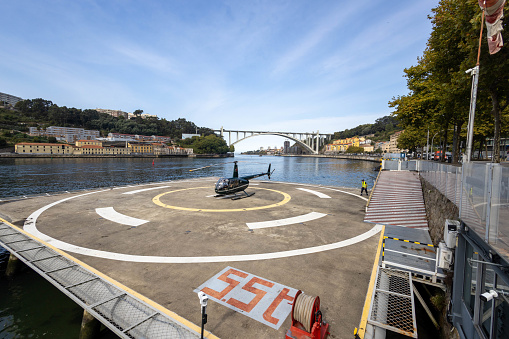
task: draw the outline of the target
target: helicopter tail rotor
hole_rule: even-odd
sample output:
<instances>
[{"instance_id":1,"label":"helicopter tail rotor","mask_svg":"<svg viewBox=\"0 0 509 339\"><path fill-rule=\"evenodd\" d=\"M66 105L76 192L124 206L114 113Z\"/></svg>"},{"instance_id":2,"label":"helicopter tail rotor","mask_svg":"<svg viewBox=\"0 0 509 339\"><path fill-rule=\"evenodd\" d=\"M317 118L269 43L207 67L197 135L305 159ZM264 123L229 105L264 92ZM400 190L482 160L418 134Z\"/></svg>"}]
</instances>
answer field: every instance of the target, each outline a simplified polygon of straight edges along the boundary
<instances>
[{"instance_id":1,"label":"helicopter tail rotor","mask_svg":"<svg viewBox=\"0 0 509 339\"><path fill-rule=\"evenodd\" d=\"M274 169L271 173L271 165L270 163L268 169L267 174L269 181L270 179L271 174L276 170Z\"/></svg>"}]
</instances>

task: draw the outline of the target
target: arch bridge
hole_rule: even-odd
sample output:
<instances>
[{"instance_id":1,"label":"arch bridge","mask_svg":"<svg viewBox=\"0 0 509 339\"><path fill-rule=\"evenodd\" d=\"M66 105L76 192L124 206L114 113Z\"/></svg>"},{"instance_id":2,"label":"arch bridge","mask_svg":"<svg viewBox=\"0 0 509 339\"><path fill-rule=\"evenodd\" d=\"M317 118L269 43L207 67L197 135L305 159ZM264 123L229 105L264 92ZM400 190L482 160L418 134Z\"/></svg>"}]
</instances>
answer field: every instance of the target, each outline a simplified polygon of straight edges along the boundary
<instances>
[{"instance_id":1,"label":"arch bridge","mask_svg":"<svg viewBox=\"0 0 509 339\"><path fill-rule=\"evenodd\" d=\"M260 131L232 130L227 130L222 127L218 130L213 131L218 134L226 140L227 140L229 146L234 145L246 139L253 137L264 135L271 135L280 136L291 140L297 143L303 149L311 154L318 154L320 147L330 141L333 135L329 133L319 133L319 131L313 132L282 132ZM228 134L228 139L224 138L226 133ZM232 142L232 134L236 140Z\"/></svg>"}]
</instances>

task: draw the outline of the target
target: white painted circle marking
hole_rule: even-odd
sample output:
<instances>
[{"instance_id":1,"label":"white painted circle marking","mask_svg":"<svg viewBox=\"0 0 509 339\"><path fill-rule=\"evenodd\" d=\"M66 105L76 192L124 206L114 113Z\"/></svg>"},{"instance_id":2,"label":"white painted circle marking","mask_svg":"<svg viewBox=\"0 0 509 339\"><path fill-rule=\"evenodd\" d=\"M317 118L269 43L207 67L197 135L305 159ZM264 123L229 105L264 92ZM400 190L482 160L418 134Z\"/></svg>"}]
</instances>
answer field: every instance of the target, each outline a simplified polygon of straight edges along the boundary
<instances>
[{"instance_id":1,"label":"white painted circle marking","mask_svg":"<svg viewBox=\"0 0 509 339\"><path fill-rule=\"evenodd\" d=\"M329 244L299 249L277 252L241 255L221 256L183 257L147 256L133 255L104 251L91 249L67 243L51 237L39 231L36 226L37 218L45 211L63 202L73 199L93 194L110 191L111 190L104 190L96 191L65 198L47 205L33 212L26 220L24 226L24 230L46 242L62 250L89 256L121 261L147 263L205 263L226 262L249 261L283 258L301 255L316 253L348 246L368 239L382 230L382 225L377 224L368 231L352 238ZM351 193L342 191L335 189L327 188L329 189L349 194L361 198Z\"/></svg>"},{"instance_id":2,"label":"white painted circle marking","mask_svg":"<svg viewBox=\"0 0 509 339\"><path fill-rule=\"evenodd\" d=\"M118 212L112 207L107 207L105 208L96 208L96 213L103 218L119 224L136 227L149 222L148 220L139 219L134 217L127 216Z\"/></svg>"}]
</instances>

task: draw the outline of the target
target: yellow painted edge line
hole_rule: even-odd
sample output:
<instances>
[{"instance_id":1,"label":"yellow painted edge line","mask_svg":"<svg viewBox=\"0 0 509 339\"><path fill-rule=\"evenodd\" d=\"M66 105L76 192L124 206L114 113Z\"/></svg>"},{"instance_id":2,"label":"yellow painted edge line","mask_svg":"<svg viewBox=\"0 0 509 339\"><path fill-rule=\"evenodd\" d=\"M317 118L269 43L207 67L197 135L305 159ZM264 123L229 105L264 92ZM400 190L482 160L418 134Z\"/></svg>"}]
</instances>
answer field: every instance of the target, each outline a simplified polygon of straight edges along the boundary
<instances>
[{"instance_id":1,"label":"yellow painted edge line","mask_svg":"<svg viewBox=\"0 0 509 339\"><path fill-rule=\"evenodd\" d=\"M135 291L120 283L115 280L92 267L84 263L63 251L44 241L38 238L0 217L0 221L12 227L18 231L50 248L70 260L76 263L82 267L90 271L111 283L122 290L130 294L160 311L176 321L177 322L199 333L201 332L201 327L196 325L188 320L169 310L157 303ZM219 339L218 337L205 330L204 333L204 337L212 339Z\"/></svg>"},{"instance_id":2,"label":"yellow painted edge line","mask_svg":"<svg viewBox=\"0 0 509 339\"><path fill-rule=\"evenodd\" d=\"M361 319L357 333L359 338L363 339L365 334L369 310L373 292L375 280L377 272L378 265L381 248L384 236L385 226L383 224L378 245L375 260L373 266L370 280L362 314Z\"/></svg>"},{"instance_id":3,"label":"yellow painted edge line","mask_svg":"<svg viewBox=\"0 0 509 339\"><path fill-rule=\"evenodd\" d=\"M160 201L161 197L167 194L186 190L190 190L204 188L209 188L207 187L196 187L194 188L189 188L176 190L163 193L156 196L152 199L153 203L157 205L162 207L171 209L188 211L199 212L237 212L257 210L271 208L283 205L287 203L291 200L291 196L287 193L276 190L270 189L265 188L253 187L253 189L258 189L272 191L283 195L283 200L277 203L269 205L256 207L235 209L210 209L190 208L174 206L165 204Z\"/></svg>"}]
</instances>

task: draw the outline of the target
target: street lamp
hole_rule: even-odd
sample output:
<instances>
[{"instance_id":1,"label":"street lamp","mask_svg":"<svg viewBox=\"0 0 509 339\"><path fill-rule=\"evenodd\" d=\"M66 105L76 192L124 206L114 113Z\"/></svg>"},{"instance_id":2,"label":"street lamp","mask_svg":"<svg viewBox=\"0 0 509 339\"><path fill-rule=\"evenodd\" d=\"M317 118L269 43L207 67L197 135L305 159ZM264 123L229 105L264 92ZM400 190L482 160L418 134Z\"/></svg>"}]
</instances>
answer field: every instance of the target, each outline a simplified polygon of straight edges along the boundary
<instances>
[{"instance_id":1,"label":"street lamp","mask_svg":"<svg viewBox=\"0 0 509 339\"><path fill-rule=\"evenodd\" d=\"M437 132L433 135L432 139L431 148L433 148L434 142L434 138L437 134L441 132L440 130L439 132ZM427 160L429 160L428 158Z\"/></svg>"}]
</instances>

